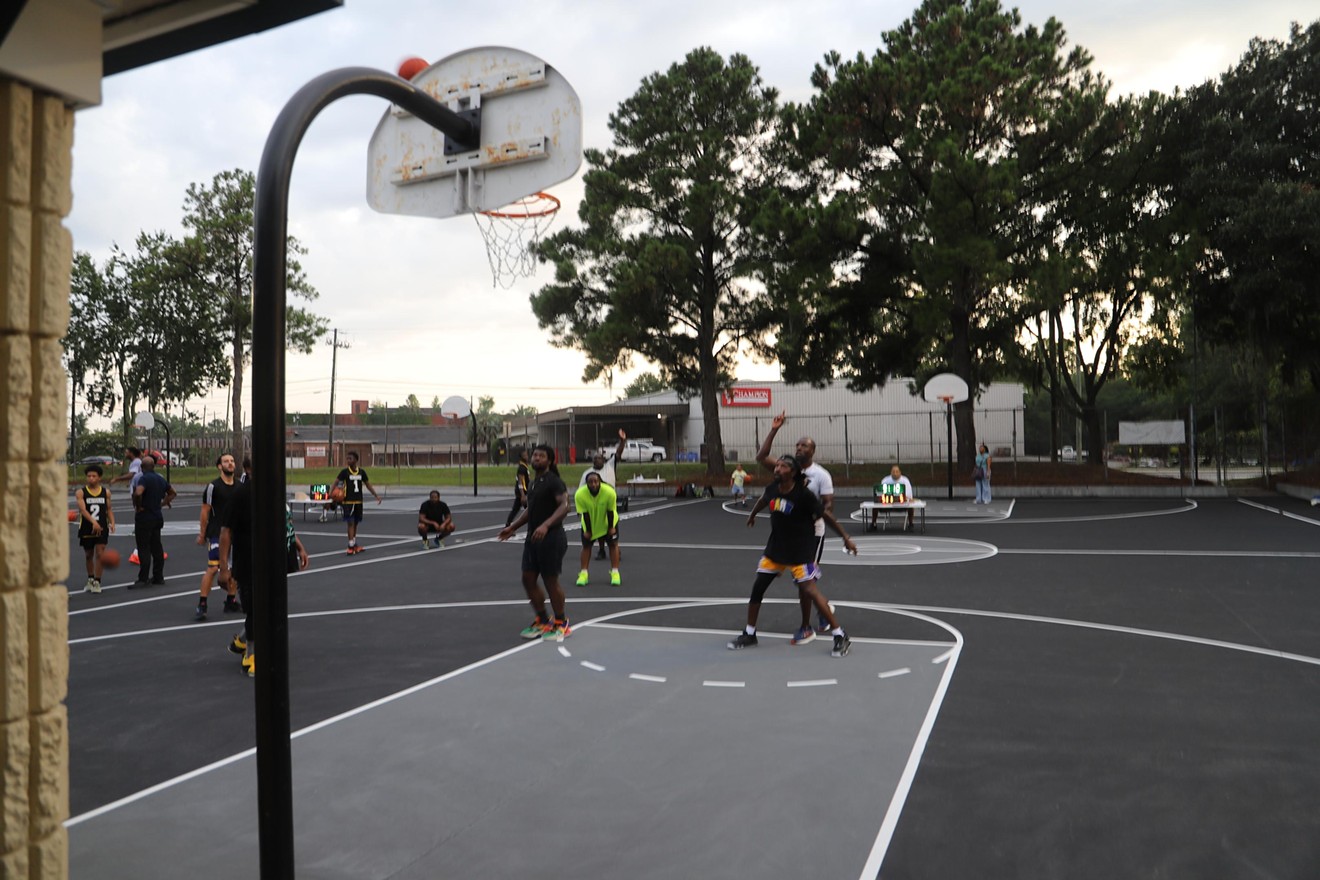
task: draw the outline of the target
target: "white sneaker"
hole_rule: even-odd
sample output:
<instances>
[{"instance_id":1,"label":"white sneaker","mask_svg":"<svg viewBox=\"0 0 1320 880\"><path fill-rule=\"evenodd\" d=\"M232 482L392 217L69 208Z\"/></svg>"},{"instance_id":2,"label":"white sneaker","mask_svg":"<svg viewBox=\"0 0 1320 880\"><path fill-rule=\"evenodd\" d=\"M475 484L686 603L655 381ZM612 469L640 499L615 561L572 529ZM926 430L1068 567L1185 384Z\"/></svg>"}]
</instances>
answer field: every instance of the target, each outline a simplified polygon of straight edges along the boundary
<instances>
[{"instance_id":1,"label":"white sneaker","mask_svg":"<svg viewBox=\"0 0 1320 880\"><path fill-rule=\"evenodd\" d=\"M91 579L87 587L88 591L94 594L98 594L102 592L102 588L101 581L96 579Z\"/></svg>"}]
</instances>

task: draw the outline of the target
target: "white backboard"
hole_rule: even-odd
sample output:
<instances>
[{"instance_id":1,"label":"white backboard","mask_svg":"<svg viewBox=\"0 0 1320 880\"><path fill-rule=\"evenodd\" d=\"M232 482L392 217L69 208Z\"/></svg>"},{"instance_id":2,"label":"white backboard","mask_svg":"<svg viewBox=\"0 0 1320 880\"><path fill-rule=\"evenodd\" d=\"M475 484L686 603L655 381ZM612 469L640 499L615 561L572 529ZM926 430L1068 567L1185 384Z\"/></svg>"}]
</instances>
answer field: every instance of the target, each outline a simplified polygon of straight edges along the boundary
<instances>
[{"instance_id":1,"label":"white backboard","mask_svg":"<svg viewBox=\"0 0 1320 880\"><path fill-rule=\"evenodd\" d=\"M582 115L579 97L561 74L541 59L515 48L489 46L462 51L436 62L412 78L412 82L459 114L480 110L481 138L476 148L456 150L452 143L446 155L446 135L395 105L384 114L371 139L368 156L367 199L372 208L383 213L440 217L494 210L548 188L574 175L582 160Z\"/></svg>"},{"instance_id":2,"label":"white backboard","mask_svg":"<svg viewBox=\"0 0 1320 880\"><path fill-rule=\"evenodd\" d=\"M923 399L932 403L958 403L968 399L968 385L961 377L951 373L942 373L934 376L929 379L923 389Z\"/></svg>"}]
</instances>

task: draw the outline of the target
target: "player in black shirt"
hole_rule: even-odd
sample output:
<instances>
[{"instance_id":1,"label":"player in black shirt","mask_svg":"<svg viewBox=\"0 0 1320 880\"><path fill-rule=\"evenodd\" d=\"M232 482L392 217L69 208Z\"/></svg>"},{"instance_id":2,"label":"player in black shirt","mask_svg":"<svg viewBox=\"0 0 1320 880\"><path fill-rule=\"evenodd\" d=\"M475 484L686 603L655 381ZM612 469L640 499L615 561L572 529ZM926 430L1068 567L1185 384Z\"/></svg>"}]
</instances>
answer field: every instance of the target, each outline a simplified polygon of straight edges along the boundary
<instances>
[{"instance_id":1,"label":"player in black shirt","mask_svg":"<svg viewBox=\"0 0 1320 880\"><path fill-rule=\"evenodd\" d=\"M343 512L343 520L347 525L348 546L346 555L354 555L365 549L357 545L357 528L363 517L364 486L375 497L377 505L381 504L381 499L369 480L366 470L358 467L359 458L357 452L348 452L346 456L347 467L341 470L337 476L335 486L344 490L344 499L340 502Z\"/></svg>"},{"instance_id":2,"label":"player in black shirt","mask_svg":"<svg viewBox=\"0 0 1320 880\"><path fill-rule=\"evenodd\" d=\"M440 498L440 493L432 489L427 501L422 503L419 512L417 529L422 541L423 549L433 549L444 546L444 540L455 528L449 507ZM436 537L432 543L430 535L434 533Z\"/></svg>"},{"instance_id":3,"label":"player in black shirt","mask_svg":"<svg viewBox=\"0 0 1320 880\"><path fill-rule=\"evenodd\" d=\"M84 590L93 593L100 593L103 571L102 552L108 541L108 535L115 530L115 520L111 504L110 489L102 484L103 468L96 463L85 467L86 486L75 491L75 500L78 505L79 528L77 533L79 542L84 551L88 577Z\"/></svg>"},{"instance_id":4,"label":"player in black shirt","mask_svg":"<svg viewBox=\"0 0 1320 880\"><path fill-rule=\"evenodd\" d=\"M801 594L809 598L820 615L828 621L833 637L832 656L842 657L850 650L850 639L837 621L827 600L816 586L820 575L816 560L815 521L823 517L832 528L843 537L846 549L855 555L857 551L850 538L829 512L825 511L819 498L806 487L800 463L794 456L784 455L774 464L775 481L768 485L750 513L747 522L748 528L753 526L758 512L767 506L771 512L771 533L758 566L747 613L747 622L744 632L727 644L730 650L757 646L756 624L764 594L772 582L785 570L791 573ZM794 644L804 644L814 639L815 632L808 626L806 635L800 640L795 637Z\"/></svg>"},{"instance_id":5,"label":"player in black shirt","mask_svg":"<svg viewBox=\"0 0 1320 880\"><path fill-rule=\"evenodd\" d=\"M207 567L201 581L195 619L199 621L205 620L207 616L208 597L219 570L219 547L220 531L226 506L239 485L234 477L237 467L235 457L230 453L223 453L215 460L220 475L205 486L199 518L199 528L196 543L207 547ZM228 585L223 609L225 613L235 613L241 610L236 594L237 586L232 582Z\"/></svg>"},{"instance_id":6,"label":"player in black shirt","mask_svg":"<svg viewBox=\"0 0 1320 880\"><path fill-rule=\"evenodd\" d=\"M522 638L561 641L572 633L565 612L565 596L559 581L563 558L567 550L567 538L561 523L569 511L569 496L554 461L555 451L545 444L533 447L530 464L536 476L529 487L527 509L499 533L499 541L509 540L524 523L528 528L522 559L522 584L536 615L532 623L521 632ZM553 620L546 615L545 605L547 593L554 615ZM538 575L545 585L544 593L538 584Z\"/></svg>"}]
</instances>

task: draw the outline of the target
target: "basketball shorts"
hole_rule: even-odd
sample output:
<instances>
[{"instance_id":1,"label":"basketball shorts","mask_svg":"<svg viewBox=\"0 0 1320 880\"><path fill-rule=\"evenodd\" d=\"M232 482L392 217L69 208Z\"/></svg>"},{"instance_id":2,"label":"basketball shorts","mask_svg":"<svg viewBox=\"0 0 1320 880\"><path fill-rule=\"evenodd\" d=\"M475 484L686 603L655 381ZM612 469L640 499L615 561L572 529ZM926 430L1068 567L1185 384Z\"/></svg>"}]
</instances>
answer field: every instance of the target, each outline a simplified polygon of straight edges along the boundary
<instances>
[{"instance_id":1,"label":"basketball shorts","mask_svg":"<svg viewBox=\"0 0 1320 880\"><path fill-rule=\"evenodd\" d=\"M584 530L581 534L581 542L583 547L589 547L598 542L604 545L613 545L618 543L618 523L616 523L613 536L608 532L593 538L588 536Z\"/></svg>"},{"instance_id":2,"label":"basketball shorts","mask_svg":"<svg viewBox=\"0 0 1320 880\"><path fill-rule=\"evenodd\" d=\"M567 549L567 539L565 531L561 528L554 528L549 531L542 541L532 541L530 535L524 544L521 571L532 572L545 576L558 576L562 570L562 562Z\"/></svg>"},{"instance_id":3,"label":"basketball shorts","mask_svg":"<svg viewBox=\"0 0 1320 880\"><path fill-rule=\"evenodd\" d=\"M104 545L108 544L108 528L103 528L102 533L98 536L89 534L85 535L79 534L79 545L85 549L93 548L97 545Z\"/></svg>"},{"instance_id":4,"label":"basketball shorts","mask_svg":"<svg viewBox=\"0 0 1320 880\"><path fill-rule=\"evenodd\" d=\"M757 573L769 573L777 576L786 571L790 572L796 583L804 583L817 580L822 576L819 567L813 562L801 564L788 564L776 562L768 557L763 556L758 564Z\"/></svg>"},{"instance_id":5,"label":"basketball shorts","mask_svg":"<svg viewBox=\"0 0 1320 880\"><path fill-rule=\"evenodd\" d=\"M344 523L360 523L363 518L363 504L359 502L355 503L344 503L342 506L342 518Z\"/></svg>"},{"instance_id":6,"label":"basketball shorts","mask_svg":"<svg viewBox=\"0 0 1320 880\"><path fill-rule=\"evenodd\" d=\"M216 569L219 565L220 553L219 548L220 546L218 538L207 538L207 544L208 550L207 563L208 569Z\"/></svg>"}]
</instances>

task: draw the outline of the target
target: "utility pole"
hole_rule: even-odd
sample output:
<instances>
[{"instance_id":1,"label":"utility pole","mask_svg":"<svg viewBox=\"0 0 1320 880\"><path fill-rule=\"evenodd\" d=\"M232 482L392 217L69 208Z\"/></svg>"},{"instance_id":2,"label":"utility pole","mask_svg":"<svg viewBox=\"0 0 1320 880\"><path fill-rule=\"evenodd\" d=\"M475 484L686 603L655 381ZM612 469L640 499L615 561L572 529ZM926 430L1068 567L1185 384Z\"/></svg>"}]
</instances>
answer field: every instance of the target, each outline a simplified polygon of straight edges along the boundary
<instances>
[{"instance_id":1,"label":"utility pole","mask_svg":"<svg viewBox=\"0 0 1320 880\"><path fill-rule=\"evenodd\" d=\"M330 465L334 467L337 463L334 451L335 399L335 391L337 360L337 353L340 348L348 349L351 345L346 342L341 345L338 341L338 331L336 327L333 331L332 346L332 370L329 409L329 424L327 454Z\"/></svg>"}]
</instances>

